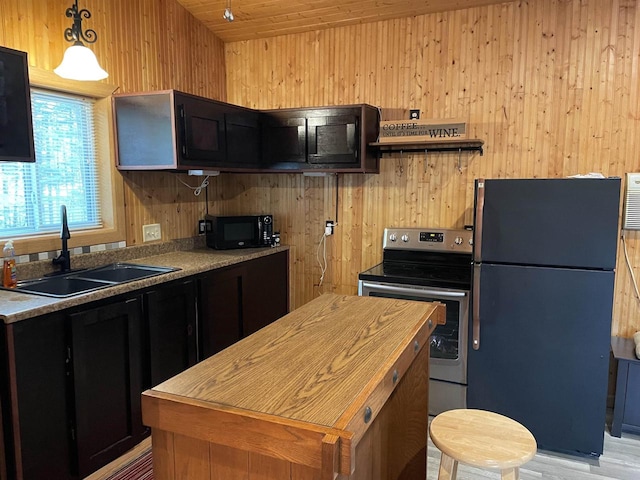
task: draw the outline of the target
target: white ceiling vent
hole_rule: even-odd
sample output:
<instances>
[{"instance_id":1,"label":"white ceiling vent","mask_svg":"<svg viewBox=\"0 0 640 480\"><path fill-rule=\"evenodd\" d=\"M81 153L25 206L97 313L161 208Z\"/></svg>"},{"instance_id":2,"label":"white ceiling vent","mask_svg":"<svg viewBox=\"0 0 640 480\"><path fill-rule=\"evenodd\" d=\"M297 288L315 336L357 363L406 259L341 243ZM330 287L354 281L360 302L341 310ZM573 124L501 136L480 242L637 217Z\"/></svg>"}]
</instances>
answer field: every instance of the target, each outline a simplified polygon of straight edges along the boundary
<instances>
[{"instance_id":1,"label":"white ceiling vent","mask_svg":"<svg viewBox=\"0 0 640 480\"><path fill-rule=\"evenodd\" d=\"M623 225L623 229L636 230L640 230L640 173L626 173L626 190L624 202Z\"/></svg>"}]
</instances>

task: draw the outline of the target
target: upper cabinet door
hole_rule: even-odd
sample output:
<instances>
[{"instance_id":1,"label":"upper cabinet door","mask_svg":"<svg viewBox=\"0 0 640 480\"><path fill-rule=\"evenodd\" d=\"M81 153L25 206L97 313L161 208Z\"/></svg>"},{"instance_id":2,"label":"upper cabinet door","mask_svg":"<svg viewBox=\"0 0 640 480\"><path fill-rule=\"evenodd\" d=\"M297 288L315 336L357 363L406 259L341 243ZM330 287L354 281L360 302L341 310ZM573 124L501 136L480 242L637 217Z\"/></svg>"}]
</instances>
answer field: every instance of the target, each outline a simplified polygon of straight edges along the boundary
<instances>
[{"instance_id":1,"label":"upper cabinet door","mask_svg":"<svg viewBox=\"0 0 640 480\"><path fill-rule=\"evenodd\" d=\"M178 122L180 164L184 166L202 166L204 162L219 163L226 162L226 154L225 107L215 102L176 93L175 95L177 122Z\"/></svg>"},{"instance_id":2,"label":"upper cabinet door","mask_svg":"<svg viewBox=\"0 0 640 480\"><path fill-rule=\"evenodd\" d=\"M260 117L259 112L227 104L225 116L227 151L227 160L226 164L230 167L258 167L260 164Z\"/></svg>"},{"instance_id":3,"label":"upper cabinet door","mask_svg":"<svg viewBox=\"0 0 640 480\"><path fill-rule=\"evenodd\" d=\"M172 170L178 168L175 132L175 117L173 105L173 96L171 91L162 91L143 94L119 94L113 96L113 103L117 148L116 152L117 160L117 167L122 170Z\"/></svg>"},{"instance_id":4,"label":"upper cabinet door","mask_svg":"<svg viewBox=\"0 0 640 480\"><path fill-rule=\"evenodd\" d=\"M0 161L35 162L30 94L26 53L0 46Z\"/></svg>"},{"instance_id":5,"label":"upper cabinet door","mask_svg":"<svg viewBox=\"0 0 640 480\"><path fill-rule=\"evenodd\" d=\"M307 161L306 150L306 120L304 111L291 110L279 112L268 112L263 116L262 129L263 162L267 168L301 169Z\"/></svg>"},{"instance_id":6,"label":"upper cabinet door","mask_svg":"<svg viewBox=\"0 0 640 480\"><path fill-rule=\"evenodd\" d=\"M325 115L319 116L312 116L308 118L308 160L310 164L336 164L341 165L358 163L359 145L359 118L355 113L345 112L345 115L335 111L327 111Z\"/></svg>"}]
</instances>

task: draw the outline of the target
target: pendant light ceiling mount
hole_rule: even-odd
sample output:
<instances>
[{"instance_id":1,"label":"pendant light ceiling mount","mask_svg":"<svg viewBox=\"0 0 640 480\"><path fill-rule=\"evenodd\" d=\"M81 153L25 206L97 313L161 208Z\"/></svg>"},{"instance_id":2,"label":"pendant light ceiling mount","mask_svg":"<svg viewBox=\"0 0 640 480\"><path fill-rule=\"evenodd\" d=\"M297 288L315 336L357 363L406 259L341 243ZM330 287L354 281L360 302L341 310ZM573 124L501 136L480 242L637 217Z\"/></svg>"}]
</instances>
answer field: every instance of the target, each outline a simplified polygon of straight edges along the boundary
<instances>
[{"instance_id":1,"label":"pendant light ceiling mount","mask_svg":"<svg viewBox=\"0 0 640 480\"><path fill-rule=\"evenodd\" d=\"M65 30L64 34L65 38L68 42L74 42L74 45L84 45L81 40L91 44L95 43L97 39L97 33L92 29L82 30L82 18L88 19L91 18L91 14L89 10L85 9L79 10L77 0L75 0L75 4L66 9L65 15L69 18L73 18L73 25Z\"/></svg>"},{"instance_id":2,"label":"pendant light ceiling mount","mask_svg":"<svg viewBox=\"0 0 640 480\"><path fill-rule=\"evenodd\" d=\"M97 39L97 33L92 29L82 30L82 20L91 18L90 10L78 8L78 0L75 0L74 4L70 7L66 9L65 15L69 18L73 18L73 22L72 26L65 29L64 33L65 41L72 42L72 46L68 47L61 63L54 71L58 75L64 78L79 80L101 80L108 77L108 73L101 68L94 53L89 48L84 45L83 41L89 44L95 43Z\"/></svg>"},{"instance_id":3,"label":"pendant light ceiling mount","mask_svg":"<svg viewBox=\"0 0 640 480\"><path fill-rule=\"evenodd\" d=\"M234 17L233 13L231 9L231 0L227 0L227 3L226 8L223 14L223 18L227 20L228 22L232 22L234 21Z\"/></svg>"}]
</instances>

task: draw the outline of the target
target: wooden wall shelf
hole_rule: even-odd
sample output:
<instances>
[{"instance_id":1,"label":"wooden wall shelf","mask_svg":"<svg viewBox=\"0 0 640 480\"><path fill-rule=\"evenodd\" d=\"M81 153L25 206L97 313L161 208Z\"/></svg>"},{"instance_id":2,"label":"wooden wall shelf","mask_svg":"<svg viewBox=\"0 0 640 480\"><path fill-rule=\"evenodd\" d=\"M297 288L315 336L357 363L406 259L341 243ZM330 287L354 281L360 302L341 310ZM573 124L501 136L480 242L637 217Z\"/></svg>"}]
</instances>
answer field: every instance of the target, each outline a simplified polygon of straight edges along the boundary
<instances>
[{"instance_id":1,"label":"wooden wall shelf","mask_svg":"<svg viewBox=\"0 0 640 480\"><path fill-rule=\"evenodd\" d=\"M396 152L426 152L460 151L478 151L482 157L484 141L479 139L460 139L458 140L423 141L400 143L387 143L375 142L369 143L369 146L374 147L379 150L380 155L386 153L390 154Z\"/></svg>"}]
</instances>

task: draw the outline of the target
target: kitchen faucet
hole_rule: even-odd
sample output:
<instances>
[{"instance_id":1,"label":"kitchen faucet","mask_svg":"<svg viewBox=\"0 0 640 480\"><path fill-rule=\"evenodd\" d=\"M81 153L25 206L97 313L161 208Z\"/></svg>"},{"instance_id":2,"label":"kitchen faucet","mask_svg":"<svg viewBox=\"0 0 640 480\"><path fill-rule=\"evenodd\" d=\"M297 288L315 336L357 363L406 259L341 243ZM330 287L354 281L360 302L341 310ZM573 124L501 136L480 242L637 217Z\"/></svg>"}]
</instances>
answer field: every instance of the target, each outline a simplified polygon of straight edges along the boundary
<instances>
[{"instance_id":1,"label":"kitchen faucet","mask_svg":"<svg viewBox=\"0 0 640 480\"><path fill-rule=\"evenodd\" d=\"M60 274L68 271L71 269L70 264L70 253L67 244L67 240L71 237L68 226L67 219L67 215L66 206L62 204L61 209L62 224L61 233L62 248L58 257L54 258L52 261L53 265L60 265Z\"/></svg>"}]
</instances>

